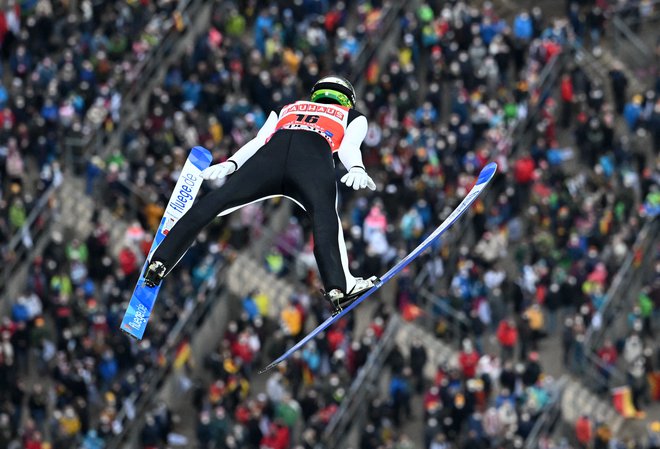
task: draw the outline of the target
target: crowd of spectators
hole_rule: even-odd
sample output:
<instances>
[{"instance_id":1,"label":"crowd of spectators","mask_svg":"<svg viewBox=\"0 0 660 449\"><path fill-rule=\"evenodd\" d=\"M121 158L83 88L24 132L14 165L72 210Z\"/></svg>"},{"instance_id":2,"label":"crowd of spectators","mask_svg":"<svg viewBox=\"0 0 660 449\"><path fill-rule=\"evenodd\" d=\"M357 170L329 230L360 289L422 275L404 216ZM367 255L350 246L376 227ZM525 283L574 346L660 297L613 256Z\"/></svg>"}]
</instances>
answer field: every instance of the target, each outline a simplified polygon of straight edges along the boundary
<instances>
[{"instance_id":1,"label":"crowd of spectators","mask_svg":"<svg viewBox=\"0 0 660 449\"><path fill-rule=\"evenodd\" d=\"M13 303L10 314L0 322L0 421L2 425L0 447L13 447L19 437L25 448L48 442L54 448L67 448L96 441L106 442L122 430L122 415L134 413L134 401L158 371L163 369L168 356L167 337L174 326L198 299L203 286L215 273L234 249L227 240L230 236L219 227L208 229L208 243L200 242L181 262L182 269L173 274L173 282L161 292L158 308L151 320L148 333L139 343L118 331L127 300L131 293L151 242L152 231L144 229L137 223L127 229L122 249L113 252L106 225L97 221L93 231L86 240L66 239L59 233L54 234L50 243L32 265L25 290Z\"/></svg>"},{"instance_id":2,"label":"crowd of spectators","mask_svg":"<svg viewBox=\"0 0 660 449\"><path fill-rule=\"evenodd\" d=\"M241 8L231 2L215 2L211 8L209 29L190 45L183 56L166 69L164 83L151 91L147 115L143 121L133 123L123 134L121 143L122 159L116 166L117 175L132 180L139 191L146 208L166 200L171 192L153 175L162 167L172 171L171 148L189 148L197 144L213 150L215 163L224 160L255 134L272 108L293 101L307 94L321 73L332 71L345 73L364 47L364 38L374 31L381 17L379 2L358 2L355 17L348 17L346 3L339 1L292 2L287 8L276 4L254 10ZM92 164L90 177L97 173Z\"/></svg>"},{"instance_id":3,"label":"crowd of spectators","mask_svg":"<svg viewBox=\"0 0 660 449\"><path fill-rule=\"evenodd\" d=\"M436 290L441 300L470 318L477 346L486 331L496 331L504 354L512 355L516 347L522 360L546 333L558 333L558 317L569 317L577 325L570 342L578 341L603 303L604 294L614 274L629 251L647 216L640 212L641 201L658 190L658 162L647 158L649 141L646 136L660 116L654 90L615 107L604 99L604 86L589 76L578 64L569 62L563 72L560 85L542 105L528 134L534 136L522 144L519 152L505 160L487 150L497 147L497 141L488 145L477 139L472 146L436 155L433 147L446 149L447 144L442 138L442 124L439 132L411 119L411 127L406 138L414 143L406 147L406 140L397 138L395 151L380 143L379 150L386 153L383 162L394 161L389 176L400 182L385 181L385 193L396 192L398 197L379 211L376 203L368 213L361 230L351 233L360 239L371 234L370 214L397 250L411 246L411 242L400 242L402 236L410 236L413 245L431 229L432 217L442 210L441 192L433 187L433 169L446 178L443 188L450 189L455 185L448 181L464 178L480 166L479 154L495 157L506 174L501 192L490 209L477 208L472 224L478 240L473 249L460 255L456 266L446 266L441 259L430 264L427 271L451 274L449 288ZM532 67L548 61L537 57L555 53L560 49L569 54L574 37L569 24L555 21L555 27L539 26L536 40L529 45L530 56L522 59ZM451 30L452 9L446 6L444 16L433 21L433 11L419 10L418 17L426 16L431 23L430 30ZM473 27L474 40L467 43L464 64L469 67L470 53L479 53L485 27ZM631 98L620 79L626 76L616 68L611 74L614 97ZM481 97L488 89L478 82L476 88L467 93L477 108L471 116L478 116ZM472 136L474 124L467 123L448 133L452 142L460 142L462 134ZM416 193L410 195L410 208L399 220L407 191L399 185L415 187ZM510 107L526 114L525 101L500 106L504 120ZM627 129L620 114L631 108L638 114ZM528 18L523 12L514 22L531 20L531 25L543 22L537 11ZM443 55L440 68L453 65L441 44L434 52ZM357 201L350 226L360 226L360 205ZM415 290L399 292L404 301L415 300ZM383 249L381 255L392 254L380 239L370 247ZM432 118L437 112L431 103L422 106ZM461 123L453 108L449 112L449 122ZM574 351L578 370L584 367L578 351ZM528 96L530 108L536 102L533 89ZM459 79L464 81L480 70L470 71ZM438 92L453 84L444 82L437 87ZM364 248L364 243L353 241L351 247ZM506 95L506 89L500 86L498 95ZM481 60L474 67L489 66ZM516 86L515 78L504 86ZM584 169L580 172L572 170L576 165ZM486 22L500 23L495 17Z\"/></svg>"},{"instance_id":4,"label":"crowd of spectators","mask_svg":"<svg viewBox=\"0 0 660 449\"><path fill-rule=\"evenodd\" d=\"M597 355L601 363L604 376L608 380L616 370L630 389L632 405L636 411L642 411L654 401L660 401L660 395L658 388L658 379L660 379L660 355L654 340L660 327L660 315L659 311L660 299L660 247L653 248L654 254L649 268L638 266L645 273L641 289L633 295L630 302L621 310L623 316L608 330L604 343L597 349Z\"/></svg>"},{"instance_id":5,"label":"crowd of spectators","mask_svg":"<svg viewBox=\"0 0 660 449\"><path fill-rule=\"evenodd\" d=\"M139 69L151 50L168 33L181 31L182 18L176 15L177 2L166 0L147 2L94 2L89 0L73 3L47 0L29 1L8 0L0 6L0 189L2 193L0 203L0 251L6 263L14 262L6 244L19 231L42 194L51 184L60 182L64 164L75 162L79 171L88 155L82 154L83 144L97 130L101 136L108 136L119 124L122 95L138 75ZM46 202L45 207L53 207L58 203ZM30 247L29 236L26 245Z\"/></svg>"},{"instance_id":6,"label":"crowd of spectators","mask_svg":"<svg viewBox=\"0 0 660 449\"><path fill-rule=\"evenodd\" d=\"M184 264L192 275L183 274L179 282L183 289L167 293L148 338L137 344L116 332L126 298L132 290L154 228L147 223L130 227L121 250L110 250L121 242L109 242L107 225L99 222L97 210L93 233L87 239L55 233L44 253L34 261L24 291L12 302L9 314L0 322L2 349L0 356L0 447L73 447L83 442L91 448L122 429L116 415L160 364L165 337L204 279L203 267L222 258L214 241L209 255L193 252ZM79 169L88 155L67 152L81 149L80 143L96 130L106 136L118 125L122 96L151 50L170 30L181 31L182 21L175 13L177 2L77 2L73 8L64 2L21 2L9 0L0 9L0 173L0 231L4 262L14 263L5 246L25 222L33 204L51 183L60 182L67 156L75 156ZM29 235L22 241L29 246Z\"/></svg>"},{"instance_id":7,"label":"crowd of spectators","mask_svg":"<svg viewBox=\"0 0 660 449\"><path fill-rule=\"evenodd\" d=\"M426 421L425 436L425 446L431 448L440 447L450 441L457 447L468 448L487 447L516 447L527 439L538 417L551 402L554 380L544 374L536 352L530 352L528 358L515 364L511 361L501 362L500 357L479 354L468 339L453 364L439 368L433 384L426 392L424 398L424 408Z\"/></svg>"},{"instance_id":8,"label":"crowd of spectators","mask_svg":"<svg viewBox=\"0 0 660 449\"><path fill-rule=\"evenodd\" d=\"M159 105L152 104L153 115L146 120L140 137L148 136L149 156L137 163L135 141L128 132L122 152L114 151L106 159L85 157L76 167L86 167L88 193L94 194L94 178L105 176L114 199L125 193L116 181L128 170L135 170L136 182L158 186L145 194L149 199L137 221L128 228L120 251L110 251L107 226L95 219L95 229L87 240L55 234L43 255L34 261L25 291L13 303L10 316L2 321L2 447L15 444L18 437L29 446L48 442L54 447L70 447L75 444L99 445L121 430L118 410L131 414L133 396L161 364L166 335L212 271L208 270L231 249L240 249L246 242L246 229L259 224L251 221L234 234L219 233L220 226L211 228L181 263L176 289L164 293L157 316L152 320L148 337L137 344L116 332L124 304L134 284L162 210L159 195L168 197L173 183L172 167L180 166L186 155L178 145L189 146L189 140L181 139L180 113L190 113L191 122L202 116L211 123L217 111L197 103L203 96L189 97L200 86L195 79L205 71L192 71L212 59L210 52L215 52L214 74L225 81L219 94L237 95L238 108L254 103L258 92L246 97L243 67L254 75L271 75L260 68L280 57L271 26L288 28L289 38L305 51L292 53L287 62L298 66L305 57L312 72L333 58L326 50L332 46L338 60L354 58L360 46L356 37L340 27L346 19L344 3L307 2L280 13L275 6L254 18L254 9L232 7L226 12L224 2L215 3L211 31L198 41L179 74L188 81L177 83L177 68L170 69L164 86L177 102L176 109L167 109L166 123L159 122ZM117 125L121 96L132 68L152 43L169 28L163 25L176 3L149 4L148 9L121 3L81 4L80 14L68 14L60 4L53 10L48 2L41 2L35 13L23 11L22 22L13 22L2 46L9 64L5 79L14 80L8 88L3 87L3 122L9 148L8 169L22 168L6 180L20 193L32 166L52 175L63 162L65 139L94 125L110 133ZM262 49L276 45L267 60L254 53L255 65L248 64L250 44L240 41L247 23L255 22L255 42ZM361 5L359 11L358 37L374 30L380 11L370 5ZM233 122L225 117L211 130L231 135ZM31 385L22 380L29 372L42 379ZM193 136L193 141L214 147L216 143ZM231 146L240 145L241 136L233 134ZM144 36L145 41L128 42L129 36ZM203 79L207 89L220 78ZM219 96L216 105L233 104ZM156 415L155 423L162 427L165 419ZM284 84L291 84L295 78L289 73ZM279 61L281 70L287 71L286 63ZM43 151L29 152L39 144ZM35 16L44 27L35 27ZM167 99L155 94L155 102ZM254 128L242 129L245 136ZM192 126L183 133L196 132ZM121 199L111 206L121 206ZM60 42L60 36L71 36Z\"/></svg>"},{"instance_id":9,"label":"crowd of spectators","mask_svg":"<svg viewBox=\"0 0 660 449\"><path fill-rule=\"evenodd\" d=\"M280 355L292 341L296 341L304 335L304 323L309 315L315 313L312 299L305 294L295 295L279 315L268 314L269 298L264 293L243 297L243 311L238 319L231 321L218 348L205 358L205 376L197 376L191 383L191 401L199 416L196 432L196 441L199 448L225 447L285 449L291 447L314 448L321 442L326 428L348 391L348 387L382 336L388 323L388 312L379 311L361 335L356 333L353 320L345 320L328 329L323 339L315 340L267 375L263 390L253 390L251 383L258 380L253 377L254 368L262 366ZM249 303L256 303L255 312Z\"/></svg>"},{"instance_id":10,"label":"crowd of spectators","mask_svg":"<svg viewBox=\"0 0 660 449\"><path fill-rule=\"evenodd\" d=\"M513 72L533 81L540 68L558 52L570 31L560 24L543 32L542 19L536 10L536 23L524 14L517 18L519 35L513 39L495 16L485 19L501 25L476 27L476 35L452 29L455 21L468 31L470 23L479 24L480 12L461 8L444 9L444 18L433 19L434 11L428 5L402 18L405 30L400 51L381 74L377 66L370 66L363 106L373 120L366 147L368 165L387 192L371 204L363 199L352 202L348 192L344 192L344 204L354 204L346 230L354 270L368 273L379 272L404 246L397 247L404 235L406 250L425 234L438 210L438 195L450 197L455 190L468 186L470 179L489 156L489 147L503 148L507 125L525 118L529 89L524 83L506 82ZM537 130L538 138L533 154L512 161L517 182L521 185L499 199L497 215L483 219L479 235L486 234L479 247L477 261L461 260L468 268L454 278L452 291L466 292L464 297L457 293L458 308L482 313L469 313L475 320L490 317L489 302L473 283L479 283L483 274L492 282L487 288L502 300L505 295L496 292L506 278L502 270L491 265L501 255L510 229L489 232L522 212L514 206L531 201L534 208L543 207L548 215L563 206L559 199L548 209L548 189L560 190L565 179L557 168L546 177L538 178L537 166L558 165L570 151L561 151L557 146L555 107L551 104L542 111L545 120ZM520 359L525 360L544 332L543 313L538 305L532 304L539 276L536 265L541 256L520 254L518 260L527 262L523 267L527 289L509 281L507 293L517 290L519 301L511 311L533 325L524 328L520 340L531 346L520 345ZM267 268L282 275L288 271L282 259L295 260L294 274L311 285L315 284L311 246L301 236L301 225L294 221L276 242L266 258ZM504 328L498 335L506 340L506 325L511 324L515 338L511 346L518 345L517 330L518 320L504 319L506 304L502 304L499 318L483 324L483 328ZM427 80L418 80L415 63L424 50L439 61L435 68L429 63ZM459 95L445 119L441 119L442 98L441 89L455 87ZM537 221L517 220L518 240L525 233L521 226L547 228L550 220L540 216ZM562 192L568 209L582 200L572 198L586 181L579 179L572 183L573 192ZM428 84L428 100L416 109L419 87ZM401 235L388 224L397 222L408 203L410 208L401 221ZM586 75L576 66L568 78L585 81ZM301 321L293 318L294 324L285 323L284 328L300 329ZM490 85L486 73L473 68L491 66ZM461 49L467 57L472 54L490 61L463 59ZM446 129L433 129L439 121L450 122ZM591 90L577 91L575 96L583 100ZM552 238L567 238L570 227ZM509 92L501 92L502 84L516 86ZM525 187L538 186L533 195L527 195ZM514 352L502 350L505 359L513 358ZM463 43L453 38L467 33L468 37ZM414 296L414 292L399 291L401 297ZM487 47L480 41L491 32ZM440 189L439 176L444 178L444 192ZM482 113L483 123L472 123ZM630 215L620 211L620 222ZM473 20L456 21L471 14ZM583 117L582 135L588 131ZM443 43L442 36L450 30L450 35ZM572 211L574 221L581 211ZM495 14L485 8L484 16ZM557 184L551 186L543 185L549 180ZM536 209L531 209L530 216L538 215ZM552 242L546 242L546 249L552 249ZM509 68L518 61L517 69ZM589 89L580 84L577 89ZM258 308L252 303L250 311Z\"/></svg>"},{"instance_id":11,"label":"crowd of spectators","mask_svg":"<svg viewBox=\"0 0 660 449\"><path fill-rule=\"evenodd\" d=\"M438 280L445 271L453 275L449 287L436 289L441 301L470 319L468 333L482 352L484 336L496 335L502 360L526 360L548 334L564 342L564 368L580 374L588 368L583 341L589 327L599 328L606 291L646 221L654 219L641 205L658 193L657 125L660 115L656 92L629 93L625 72L615 64L607 80L594 79L572 56L556 86L541 102L533 84L541 69L560 51L570 55L572 45L581 45L584 32L574 18L546 23L540 10L518 14L510 30L487 5L481 11L458 2L453 6L424 5L402 17L403 34L398 51L384 68L370 67L362 106L372 120L365 148L367 167L379 184L381 192L352 202L351 192L343 191L345 233L353 270L367 275L381 272L399 254L405 254L430 231L454 194L464 192L483 163L493 157L507 175L492 208L477 207L472 223L478 240L473 249L460 255L456 266L446 267L445 251L431 257L423 270ZM533 126L517 154L508 155L507 127L524 120L530 109L540 104ZM298 278L314 284L311 245L294 238L300 250L296 261ZM657 303L649 299L646 287L640 294L639 307L631 313L631 323L640 323L657 313ZM398 288L397 303L423 303L424 299L405 279ZM647 347L648 360L637 358L638 374L628 373L629 382L645 385L649 362L657 356ZM447 307L439 308L438 335L448 329L443 324ZM449 110L443 112L443 89L452 92ZM589 30L595 47L603 24ZM614 99L606 99L604 82L610 82ZM283 245L284 259L295 256ZM586 12L576 3L570 11ZM601 12L589 7L588 16Z\"/></svg>"},{"instance_id":12,"label":"crowd of spectators","mask_svg":"<svg viewBox=\"0 0 660 449\"><path fill-rule=\"evenodd\" d=\"M497 159L505 176L489 211L479 204L471 223L478 240L472 251L461 254L455 266L447 267L444 250L430 257L423 271L439 281L436 296L469 319L476 344L481 350L484 333L496 333L504 355L525 358L548 333L559 335L564 318L573 327L565 336L567 347L565 365L579 372L585 365L578 344L599 310L612 277L625 258L647 217L640 209L643 200L658 190L658 165L647 163L648 134L659 117L653 90L639 97L626 93L625 74L616 66L610 74L615 103L604 100L605 87L572 61L565 66L561 80L543 104L533 84L539 72L559 50L568 53L576 38L569 21L558 20L546 26L540 11L519 14L512 31L486 6L482 11L458 4L434 9L429 4L403 15L404 30L397 55L380 72L376 66L369 69L363 106L372 120L364 150L367 166L382 190L371 198L360 197L353 201L350 191L343 191L344 228L353 270L359 274L378 274L400 253L409 250L427 234L452 201L468 188L479 168L489 159ZM297 277L314 286L312 248L294 222L291 227L293 238L280 237L287 245L276 245L268 260L278 260L275 271L284 271L277 255L295 261ZM541 105L519 153L509 156L510 144L506 139L509 128L525 119L530 107ZM399 289L398 303L423 302L422 296L407 284ZM443 89L453 93L449 111L443 112ZM443 272L451 274L448 288L441 288ZM490 83L482 67L491 67L494 83Z\"/></svg>"},{"instance_id":13,"label":"crowd of spectators","mask_svg":"<svg viewBox=\"0 0 660 449\"><path fill-rule=\"evenodd\" d=\"M36 447L51 442L53 447L71 447L89 436L104 439L117 430L116 414L130 393L140 389L149 368L156 364L158 349L200 279L182 278L184 289L163 302L163 320L140 346L115 333L123 302L133 285L147 246L147 233L139 226L132 228L123 248L114 248L104 224L97 221L91 237L81 240L75 236L55 234L43 255L35 260L23 293L15 298L9 314L1 322L2 350L0 360L2 447L11 447L20 436L23 447ZM43 0L36 2L4 2L0 14L0 123L0 194L0 232L4 262L14 263L5 245L25 222L33 204L51 183L60 181L69 145L80 148L74 140L87 137L94 129L107 136L118 123L122 95L153 46L178 23L175 19L176 2L162 1L140 3L83 1L73 4ZM198 266L203 256L192 256L185 265Z\"/></svg>"},{"instance_id":14,"label":"crowd of spectators","mask_svg":"<svg viewBox=\"0 0 660 449\"><path fill-rule=\"evenodd\" d=\"M660 421L653 421L635 436L624 437L624 438L614 436L612 429L609 423L603 421L593 420L589 417L584 415L578 418L573 429L569 436L558 438L547 436L540 438L538 447L541 449L582 449L586 448L603 449L616 448L645 449L655 449L660 447Z\"/></svg>"},{"instance_id":15,"label":"crowd of spectators","mask_svg":"<svg viewBox=\"0 0 660 449\"><path fill-rule=\"evenodd\" d=\"M435 449L448 446L441 438L495 442L529 431L523 412L491 434L477 417L505 417L528 401L536 380L521 390L526 370L515 371L515 359L529 368L545 333L561 333L567 345L566 365L581 370L580 339L598 311L604 292L646 218L637 213L641 200L657 191L658 164L647 166L642 148L649 131L657 148L660 114L656 92L630 96L622 73L611 72L615 103L604 100L604 87L575 65L566 67L559 89L549 94L536 90L541 71L559 52L569 52L568 41L600 38L601 22L578 4L578 18L547 21L538 7L506 23L487 2L480 9L460 2L430 2L400 15L401 35L384 68L373 62L363 76L365 87L358 107L370 118L370 130L363 149L366 166L380 187L374 197L358 197L342 189L341 208L353 272L378 275L398 255L412 248L471 186L480 168L490 159L499 162L501 191L489 209L480 201L471 222L478 244L449 267L446 246L428 257L424 266L441 301L470 317L471 354L485 354L483 335L496 334L503 366L514 374L508 397L483 400L484 373L444 370L427 394L448 407L427 409L428 446ZM90 187L102 175L111 183L111 206L120 207L125 193L117 178L131 178L142 193L140 222L130 229L128 243L115 260L108 252L107 232L101 223L86 242L57 238L33 267L28 291L17 300L10 320L3 323L3 393L2 435L13 440L24 402L29 402L25 438L38 440L48 433L57 448L86 437L90 445L117 430L114 416L151 367L155 367L166 332L208 273L209 264L221 258L215 227L183 261L179 285L158 303L163 317L150 325L150 338L138 346L115 332L125 296L132 288L146 246L172 188L172 170L185 159L184 149L199 144L213 149L215 162L224 160L259 128L270 108L303 97L322 72L348 73L365 39L379 28L380 2L358 2L357 24L350 24L346 3L320 1L253 9L222 2L213 4L210 27L166 73L164 83L151 94L147 119L130 126L110 158L88 160L85 173ZM27 166L37 167L45 187L61 166L65 139L82 135L92 126L111 132L118 123L122 92L133 69L172 22L173 2L149 3L149 8L116 2L84 3L76 15L41 0L0 36L4 58L0 102L4 130L3 213L6 223L20 222ZM265 294L247 301L246 316L231 326L219 351L208 359L214 382L200 386L194 401L201 415L197 435L200 444L287 446L297 423L302 446L311 448L382 327L382 317L357 344L340 327L304 351L268 382L266 396L254 399L248 395L251 367L260 353L276 355L288 341L300 335L318 300L304 293L297 297L274 324L261 308ZM274 246L268 265L273 272L282 271L278 258L297 259L293 273L313 290L317 286L306 218L301 215ZM532 140L512 156L509 132L539 105ZM158 411L150 416L141 436L145 447L163 443L165 420ZM28 391L17 375L30 363L53 378ZM398 284L397 305L425 301L405 279ZM399 422L407 411L372 408L373 432L382 427L383 416ZM263 336L268 325L287 333L266 350ZM392 370L405 391L410 370ZM47 412L48 391L55 392L54 413ZM238 421L247 432L238 436L230 423ZM581 175L568 169L574 161L586 169ZM447 289L440 278L445 270L451 274ZM10 235L16 225L5 225L2 232ZM501 375L490 374L489 381L501 383ZM556 323L571 319L568 331ZM501 260L513 261L513 273ZM617 126L623 116L629 129Z\"/></svg>"},{"instance_id":16,"label":"crowd of spectators","mask_svg":"<svg viewBox=\"0 0 660 449\"><path fill-rule=\"evenodd\" d=\"M382 191L371 197L354 197L350 191L342 191L342 209L352 269L358 274L377 274L402 252L411 249L469 186L486 160L497 159L503 172L501 193L490 210L479 204L472 222L478 242L473 251L461 255L456 267L446 267L445 251L432 256L424 270L438 278L445 270L453 273L449 287L436 292L447 304L469 317L471 326L466 332L474 339L475 351L485 354L483 336L497 335L502 363L508 365L535 357L540 342L549 332L559 336L564 318L575 324L567 334L566 366L579 372L586 366L578 344L601 304L614 272L629 250L646 217L639 216L640 201L655 189L657 174L645 164L645 130L653 130L655 97L648 93L643 101L633 100L646 115L628 130L617 126L629 97L621 71L611 72L616 107L604 99L604 86L589 76L578 63L567 64L559 85L549 93L536 90L541 70L560 52L570 53L570 45L581 36L569 19L546 22L540 10L519 14L509 28L488 3L480 10L458 2L446 5L426 4L401 16L402 35L396 52L382 68L372 63L365 74L365 90L358 107L370 117L370 131L363 149L366 165ZM297 98L292 79L291 97L281 96L288 83L271 81L273 71L250 81L240 118L219 111L207 133L221 160L258 128L265 110ZM264 262L270 271L284 275L292 273L311 288L318 287L306 219L302 213L274 243ZM184 124L193 117L205 127L207 122L196 113L206 110L204 96L187 95L179 78L186 70L176 65L167 74L181 85L178 102L170 92L153 104L175 109L179 103L185 111L174 112ZM512 156L508 133L539 105L528 145ZM408 282L399 282L397 305L423 302ZM293 305L282 321L282 329L302 329L301 313ZM300 82L313 82L304 63L297 68ZM242 102L228 95L221 104L224 110ZM573 162L586 169L582 174L569 168ZM195 140L204 137L181 125ZM194 76L192 82L203 91L205 85ZM229 128L232 139L218 142ZM252 52L255 63L266 55ZM501 260L513 261L513 272ZM248 300L253 314L259 307ZM286 60L286 45L280 55Z\"/></svg>"}]
</instances>

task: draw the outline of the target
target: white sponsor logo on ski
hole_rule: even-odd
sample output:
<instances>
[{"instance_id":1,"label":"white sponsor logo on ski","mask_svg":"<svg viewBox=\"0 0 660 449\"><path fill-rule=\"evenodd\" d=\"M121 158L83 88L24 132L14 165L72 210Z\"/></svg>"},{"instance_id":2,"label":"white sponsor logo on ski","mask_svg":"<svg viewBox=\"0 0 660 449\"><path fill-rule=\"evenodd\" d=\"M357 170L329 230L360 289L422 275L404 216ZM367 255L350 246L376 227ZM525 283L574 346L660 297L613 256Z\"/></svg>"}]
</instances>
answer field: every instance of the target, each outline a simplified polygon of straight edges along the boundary
<instances>
[{"instance_id":1,"label":"white sponsor logo on ski","mask_svg":"<svg viewBox=\"0 0 660 449\"><path fill-rule=\"evenodd\" d=\"M135 314L132 320L127 324L135 329L140 329L147 320L147 316L148 310L144 305L140 304L137 307Z\"/></svg>"},{"instance_id":2,"label":"white sponsor logo on ski","mask_svg":"<svg viewBox=\"0 0 660 449\"><path fill-rule=\"evenodd\" d=\"M174 210L180 213L184 213L185 211L186 205L190 200L194 199L193 188L198 178L191 173L186 173L182 178L183 182L178 192L176 192L173 196L172 202L170 203L170 207Z\"/></svg>"}]
</instances>

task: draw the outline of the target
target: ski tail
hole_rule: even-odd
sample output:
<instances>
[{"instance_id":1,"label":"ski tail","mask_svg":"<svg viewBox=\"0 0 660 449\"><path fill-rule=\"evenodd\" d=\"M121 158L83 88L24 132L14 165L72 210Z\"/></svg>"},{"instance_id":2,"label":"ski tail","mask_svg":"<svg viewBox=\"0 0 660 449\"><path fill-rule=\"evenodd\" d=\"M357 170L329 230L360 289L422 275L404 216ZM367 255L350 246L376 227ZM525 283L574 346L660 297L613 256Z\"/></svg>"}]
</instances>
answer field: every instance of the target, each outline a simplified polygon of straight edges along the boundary
<instances>
[{"instance_id":1,"label":"ski tail","mask_svg":"<svg viewBox=\"0 0 660 449\"><path fill-rule=\"evenodd\" d=\"M386 274L382 276L377 284L348 306L342 310L339 314L329 317L322 323L282 355L267 366L259 371L260 374L266 372L285 360L291 355L334 323L343 317L392 278L400 272L411 262L421 254L428 248L458 220L469 208L479 196L494 176L497 170L497 163L491 162L482 169L474 186L467 195L456 208L421 244L389 270Z\"/></svg>"},{"instance_id":2,"label":"ski tail","mask_svg":"<svg viewBox=\"0 0 660 449\"><path fill-rule=\"evenodd\" d=\"M161 286L149 288L144 285L144 275L149 260L155 250L173 226L191 207L202 184L201 172L211 164L212 156L208 150L200 146L196 146L191 151L182 169L178 180L172 193L149 251L147 259L142 268L140 276L123 318L120 329L132 337L141 340L143 336Z\"/></svg>"}]
</instances>

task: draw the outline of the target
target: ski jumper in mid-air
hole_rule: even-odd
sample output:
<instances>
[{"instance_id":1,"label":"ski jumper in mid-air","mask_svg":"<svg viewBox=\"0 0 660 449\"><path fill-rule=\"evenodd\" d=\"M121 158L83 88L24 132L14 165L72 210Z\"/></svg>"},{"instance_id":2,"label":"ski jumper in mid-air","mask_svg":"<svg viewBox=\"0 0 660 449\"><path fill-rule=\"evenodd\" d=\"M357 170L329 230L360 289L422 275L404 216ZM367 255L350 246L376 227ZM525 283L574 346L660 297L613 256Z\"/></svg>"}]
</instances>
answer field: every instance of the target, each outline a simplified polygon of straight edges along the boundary
<instances>
[{"instance_id":1,"label":"ski jumper in mid-air","mask_svg":"<svg viewBox=\"0 0 660 449\"><path fill-rule=\"evenodd\" d=\"M373 286L377 278L355 278L350 272L343 232L336 208L337 192L333 154L336 153L348 172L340 181L356 190L365 187L375 191L376 186L365 170L360 149L361 144L367 133L368 123L364 115L355 110L355 92L349 81L337 76L329 76L319 80L313 87L310 101L299 101L284 106L278 112L272 111L254 139L248 142L226 161L207 168L201 173L204 180L217 180L228 176L224 184L203 196L174 226L152 255L145 273L145 285L155 287L171 271L194 241L199 232L217 216L223 216L248 204L269 198L283 196L292 200L306 211L313 223L314 253L325 291L325 298L330 301L336 312Z\"/></svg>"}]
</instances>

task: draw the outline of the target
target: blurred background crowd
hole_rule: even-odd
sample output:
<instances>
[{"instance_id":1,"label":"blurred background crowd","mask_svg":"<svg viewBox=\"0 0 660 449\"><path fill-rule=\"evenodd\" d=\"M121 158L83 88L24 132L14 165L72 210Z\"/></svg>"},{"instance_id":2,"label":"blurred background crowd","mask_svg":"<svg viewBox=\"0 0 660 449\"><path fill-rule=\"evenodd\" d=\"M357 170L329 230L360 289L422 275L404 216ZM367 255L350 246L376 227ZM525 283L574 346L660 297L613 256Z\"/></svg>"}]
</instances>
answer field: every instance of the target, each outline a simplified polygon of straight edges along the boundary
<instances>
[{"instance_id":1,"label":"blurred background crowd","mask_svg":"<svg viewBox=\"0 0 660 449\"><path fill-rule=\"evenodd\" d=\"M356 391L350 387L368 369L380 374L358 394L365 394L358 425L348 432L359 449L523 447L531 441L544 448L660 447L660 349L654 341L660 327L660 252L656 217L660 204L660 79L657 72L658 42L653 42L649 76L612 57L615 18L629 21L631 31L644 37L658 18L658 2L642 0L545 2L515 6L489 1L213 1L191 16L185 13L198 2L0 0L0 243L4 266L26 264L25 277L5 278L0 331L0 448L115 448L128 433L137 447L313 449L342 441L329 433ZM255 373L329 314L321 300L308 218L297 209L279 225L270 217L287 211L284 204L252 205L206 229L166 283L146 338L137 343L116 330L189 147L201 145L212 150L215 162L222 162L255 134L272 108L306 97L317 78L330 72L348 76L358 88L358 109L369 117L370 129L362 148L366 168L379 187L374 194L341 189L339 207L354 275L379 275L418 244L460 202L487 161L498 161L499 175L468 217L377 297L383 308L366 303L271 374ZM558 401L562 377L579 381L637 426L633 435L617 434L611 424L588 412L538 433L537 429ZM74 177L93 204L88 234L49 229L44 208L58 220L70 214L52 192ZM246 253L270 277L293 288L283 302L269 286L231 294L222 277ZM196 329L183 326L184 319L219 295L231 306L216 340L205 342L203 353L191 354ZM172 374L174 398L147 401L157 380ZM392 337L387 329L404 328L397 316L424 331L424 337ZM174 40L180 48L174 57L157 49ZM438 364L436 343L452 351ZM153 80L143 78L150 63L160 68ZM39 246L33 226L45 230L45 244ZM387 355L379 364L369 358L382 350ZM620 388L630 393L619 403Z\"/></svg>"}]
</instances>

